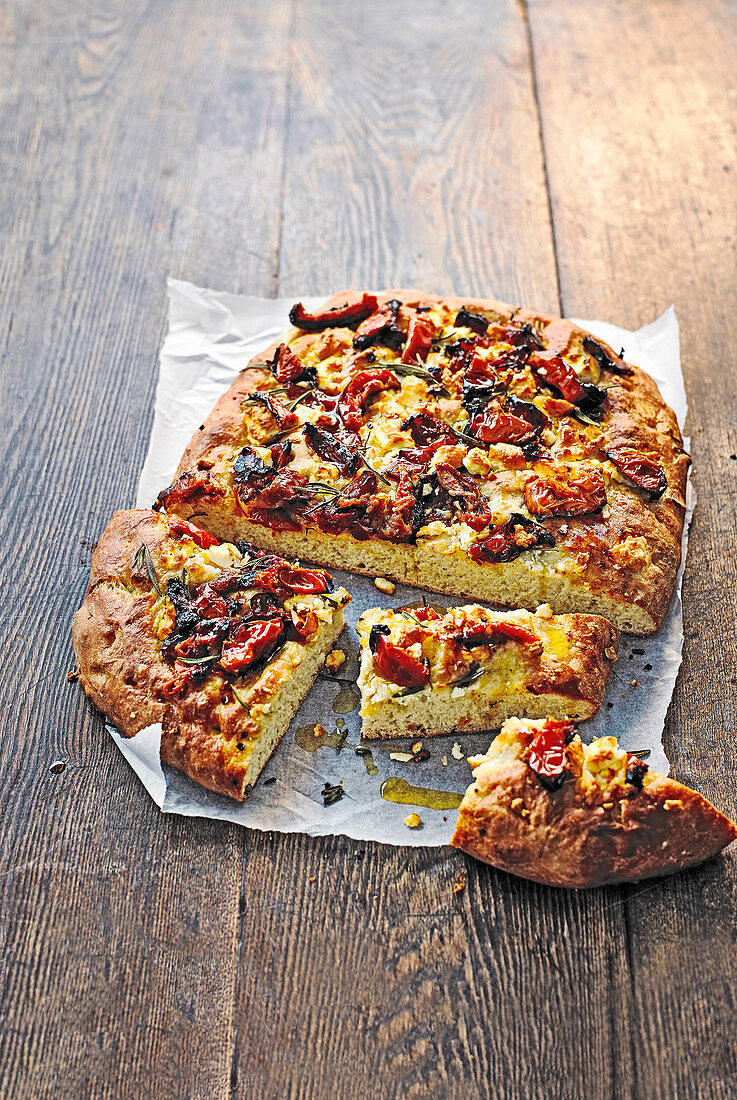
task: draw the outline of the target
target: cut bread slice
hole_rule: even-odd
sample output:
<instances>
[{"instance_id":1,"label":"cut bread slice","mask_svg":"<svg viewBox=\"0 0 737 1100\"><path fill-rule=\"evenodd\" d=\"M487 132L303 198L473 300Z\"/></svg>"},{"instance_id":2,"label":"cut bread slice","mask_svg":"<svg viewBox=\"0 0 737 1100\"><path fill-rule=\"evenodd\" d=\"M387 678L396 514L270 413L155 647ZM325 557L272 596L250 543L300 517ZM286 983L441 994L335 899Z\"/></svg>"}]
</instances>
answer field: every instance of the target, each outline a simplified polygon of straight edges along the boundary
<instances>
[{"instance_id":1,"label":"cut bread slice","mask_svg":"<svg viewBox=\"0 0 737 1100\"><path fill-rule=\"evenodd\" d=\"M554 616L546 604L533 613L522 610L500 613L473 604L446 610L427 607L386 610L371 608L359 618L358 629L361 653L360 677L362 732L364 738L393 738L418 735L433 736L459 731L470 733L498 728L511 715L589 718L600 708L618 645L618 630L600 616L570 615Z\"/></svg>"},{"instance_id":2,"label":"cut bread slice","mask_svg":"<svg viewBox=\"0 0 737 1100\"><path fill-rule=\"evenodd\" d=\"M664 875L706 860L737 838L737 826L696 792L671 779L652 772L642 760L620 748L614 737L604 737L584 746L572 725L549 718L539 721L510 718L485 755L469 759L475 777L462 802L452 844L476 858L508 872L548 885L582 888Z\"/></svg>"},{"instance_id":3,"label":"cut bread slice","mask_svg":"<svg viewBox=\"0 0 737 1100\"><path fill-rule=\"evenodd\" d=\"M333 590L330 576L323 570L308 570L244 545L219 544L215 538L179 518L140 510L116 512L94 551L88 593L73 622L73 640L81 683L90 699L127 738L155 722L162 725L161 759L209 789L243 801L282 737L344 625L342 609L351 599L344 589Z\"/></svg>"}]
</instances>

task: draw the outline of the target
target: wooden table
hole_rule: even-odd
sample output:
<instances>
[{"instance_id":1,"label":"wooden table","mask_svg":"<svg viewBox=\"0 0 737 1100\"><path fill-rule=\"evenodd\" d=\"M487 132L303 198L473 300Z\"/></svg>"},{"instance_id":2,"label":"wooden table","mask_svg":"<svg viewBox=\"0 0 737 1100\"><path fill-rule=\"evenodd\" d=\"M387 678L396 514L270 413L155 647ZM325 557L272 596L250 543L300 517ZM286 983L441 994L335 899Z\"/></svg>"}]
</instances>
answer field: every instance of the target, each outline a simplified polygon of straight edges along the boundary
<instances>
[{"instance_id":1,"label":"wooden table","mask_svg":"<svg viewBox=\"0 0 737 1100\"><path fill-rule=\"evenodd\" d=\"M699 502L684 585L685 659L664 735L674 773L734 816L736 423L734 366L737 32L734 3L592 0L377 0L365 5L342 0L129 0L125 3L15 0L0 12L2 207L2 431L5 478L1 597L4 626L0 924L3 952L1 1096L6 1097L254 1097L727 1098L737 1094L735 853L668 880L578 894L538 887L479 866L458 853L246 832L240 827L160 815L67 674L74 665L68 625L86 587L91 549L114 508L130 505L148 440L169 273L206 285L268 297L397 284L493 297L636 328L674 302L680 319ZM465 891L452 892L460 871L468 875Z\"/></svg>"}]
</instances>

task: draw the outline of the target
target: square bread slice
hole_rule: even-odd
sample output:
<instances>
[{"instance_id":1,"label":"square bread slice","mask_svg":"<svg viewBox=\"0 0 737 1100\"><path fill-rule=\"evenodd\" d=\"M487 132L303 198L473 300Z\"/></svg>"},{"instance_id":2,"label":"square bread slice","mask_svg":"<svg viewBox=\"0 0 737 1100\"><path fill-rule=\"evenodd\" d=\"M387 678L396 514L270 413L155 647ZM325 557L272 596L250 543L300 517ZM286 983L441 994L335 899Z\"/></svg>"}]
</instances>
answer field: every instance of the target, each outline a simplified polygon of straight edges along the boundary
<instances>
[{"instance_id":1,"label":"square bread slice","mask_svg":"<svg viewBox=\"0 0 737 1100\"><path fill-rule=\"evenodd\" d=\"M342 608L351 600L344 588L333 591L332 578L323 570L307 570L283 558L243 545L219 544L217 539L178 517L137 510L116 512L95 549L86 599L73 619L73 641L81 684L90 699L127 738L153 723L162 723L161 759L209 789L241 801L246 798L311 686L344 625Z\"/></svg>"},{"instance_id":2,"label":"square bread slice","mask_svg":"<svg viewBox=\"0 0 737 1100\"><path fill-rule=\"evenodd\" d=\"M614 737L604 737L583 745L572 724L548 718L537 721L509 718L485 755L468 759L475 776L462 801L452 844L470 855L503 870L548 885L582 888L665 875L708 859L737 838L737 826L698 793L653 771L636 755L620 748Z\"/></svg>"},{"instance_id":3,"label":"square bread slice","mask_svg":"<svg viewBox=\"0 0 737 1100\"><path fill-rule=\"evenodd\" d=\"M602 617L585 615L554 616L546 604L533 613L527 611L497 612L475 605L446 609L429 607L367 610L358 621L361 661L359 681L363 738L446 735L455 731L470 733L498 728L511 715L589 718L600 708L620 638L616 629Z\"/></svg>"},{"instance_id":4,"label":"square bread slice","mask_svg":"<svg viewBox=\"0 0 737 1100\"><path fill-rule=\"evenodd\" d=\"M673 592L681 551L688 460L675 417L648 376L591 335L566 321L484 299L439 298L414 289L374 293L340 292L314 315L295 305L290 314L293 328L243 370L189 443L171 486L161 492L156 507L193 519L223 540L244 540L273 552L469 599L531 609L547 601L556 613L582 612L603 615L624 631L648 635L662 623Z\"/></svg>"}]
</instances>

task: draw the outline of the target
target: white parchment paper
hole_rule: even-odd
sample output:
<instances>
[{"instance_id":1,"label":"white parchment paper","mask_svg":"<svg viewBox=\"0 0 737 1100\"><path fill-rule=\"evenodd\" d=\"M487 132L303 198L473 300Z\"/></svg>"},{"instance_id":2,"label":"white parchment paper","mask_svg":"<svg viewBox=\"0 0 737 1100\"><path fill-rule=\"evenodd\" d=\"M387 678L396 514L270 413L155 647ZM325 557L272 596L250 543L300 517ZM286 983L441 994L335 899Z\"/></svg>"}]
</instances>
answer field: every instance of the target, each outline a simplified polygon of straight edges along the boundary
<instances>
[{"instance_id":1,"label":"white parchment paper","mask_svg":"<svg viewBox=\"0 0 737 1100\"><path fill-rule=\"evenodd\" d=\"M402 821L415 807L386 801L379 791L388 777L401 777L416 786L463 793L471 778L465 757L488 748L490 734L424 739L432 758L421 763L393 761L389 753L408 746L398 743L369 743L371 757L355 754L360 742L358 709L340 715L332 708L351 702L350 688L318 678L247 802L242 805L206 791L181 774L159 764L160 727L152 726L127 741L111 728L110 733L158 806L166 812L226 819L254 828L319 835L344 834L356 839L419 846L439 845L449 842L457 812L419 808L423 826L410 830ZM162 487L169 484L184 448L215 402L250 358L273 342L288 326L288 311L294 300L243 297L169 280L169 330L160 353L160 371L150 446L139 484L137 506L149 507ZM650 749L649 765L666 774L670 768L661 744L662 728L680 664L683 637L680 592L682 565L677 591L663 627L653 639L624 637L602 709L594 719L580 726L585 740L607 733L615 734L626 748ZM672 307L653 323L634 333L600 321L576 321L617 349L623 345L627 360L641 366L654 378L683 428L687 407L680 361L678 324ZM358 649L355 624L362 611L372 606L396 607L421 599L420 591L398 585L392 598L379 593L370 579L335 570L334 578L354 595L346 613L348 627L339 644L350 657L338 675L355 681ZM320 722L331 734L340 727L346 741L339 750L326 745L311 753L296 744L295 731ZM320 792L325 783L343 783L345 794L339 802L325 808ZM434 596L433 601L446 605L462 602L447 596ZM464 756L458 760L451 751L458 740ZM327 296L303 300L309 309Z\"/></svg>"}]
</instances>

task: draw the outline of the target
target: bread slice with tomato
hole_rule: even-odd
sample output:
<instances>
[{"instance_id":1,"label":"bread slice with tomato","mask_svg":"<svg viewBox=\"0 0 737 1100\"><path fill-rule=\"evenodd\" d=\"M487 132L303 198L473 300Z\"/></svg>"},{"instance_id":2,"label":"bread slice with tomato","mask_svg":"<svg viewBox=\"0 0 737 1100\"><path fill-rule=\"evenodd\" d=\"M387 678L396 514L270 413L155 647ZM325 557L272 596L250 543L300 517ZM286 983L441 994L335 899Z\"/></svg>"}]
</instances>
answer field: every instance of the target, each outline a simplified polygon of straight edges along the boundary
<instances>
[{"instance_id":1,"label":"bread slice with tomato","mask_svg":"<svg viewBox=\"0 0 737 1100\"><path fill-rule=\"evenodd\" d=\"M372 607L359 618L361 712L364 738L443 735L456 731L467 733L496 729L511 715L589 718L600 708L619 643L618 630L602 617L582 614L554 615L546 604L533 611L495 612L476 604L446 609L428 605L387 610Z\"/></svg>"},{"instance_id":2,"label":"bread slice with tomato","mask_svg":"<svg viewBox=\"0 0 737 1100\"><path fill-rule=\"evenodd\" d=\"M549 718L535 721L510 718L485 755L469 759L475 777L462 802L452 844L472 856L505 871L548 885L582 888L665 875L706 860L737 838L737 826L696 791L651 770L642 758L619 747L614 737L602 737L587 745L581 741L573 724Z\"/></svg>"},{"instance_id":3,"label":"bread slice with tomato","mask_svg":"<svg viewBox=\"0 0 737 1100\"><path fill-rule=\"evenodd\" d=\"M326 570L302 568L283 558L245 545L224 544L187 520L146 510L116 511L95 549L86 598L73 620L73 641L81 684L90 699L126 738L155 723L162 724L161 759L203 786L237 800L246 798L308 691L344 625L342 608L351 600L345 589L335 589Z\"/></svg>"}]
</instances>

